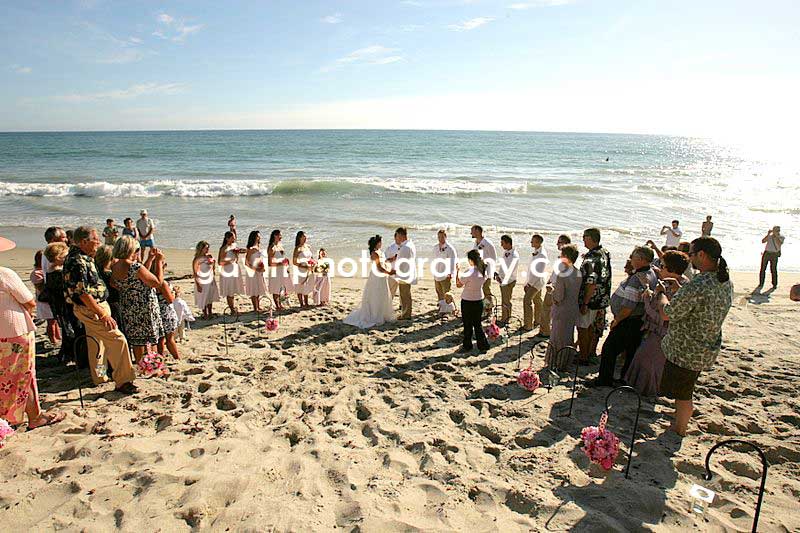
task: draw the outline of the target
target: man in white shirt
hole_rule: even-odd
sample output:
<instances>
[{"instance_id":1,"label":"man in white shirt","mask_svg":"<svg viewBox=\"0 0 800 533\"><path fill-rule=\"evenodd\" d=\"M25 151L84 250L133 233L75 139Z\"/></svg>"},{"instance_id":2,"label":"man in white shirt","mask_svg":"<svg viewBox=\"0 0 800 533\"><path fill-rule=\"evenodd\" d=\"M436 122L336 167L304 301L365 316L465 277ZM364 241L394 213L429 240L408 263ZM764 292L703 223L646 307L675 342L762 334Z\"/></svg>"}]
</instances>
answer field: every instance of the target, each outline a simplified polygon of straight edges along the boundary
<instances>
[{"instance_id":1,"label":"man in white shirt","mask_svg":"<svg viewBox=\"0 0 800 533\"><path fill-rule=\"evenodd\" d=\"M473 249L478 250L487 267L486 274L486 280L483 286L483 292L484 298L492 296L491 287L492 280L496 271L497 255L495 246L487 239L483 235L483 231L482 227L478 225L474 225L471 229L471 235L475 242Z\"/></svg>"},{"instance_id":2,"label":"man in white shirt","mask_svg":"<svg viewBox=\"0 0 800 533\"><path fill-rule=\"evenodd\" d=\"M407 237L407 228L401 227L395 231L395 241L398 245L397 258L395 262L396 278L399 285L398 290L400 296L401 308L398 320L407 320L411 319L412 306L411 285L417 285L416 266L416 251L415 246L411 240Z\"/></svg>"},{"instance_id":3,"label":"man in white shirt","mask_svg":"<svg viewBox=\"0 0 800 533\"><path fill-rule=\"evenodd\" d=\"M397 253L399 249L399 245L395 242L393 242L385 249L385 256L388 263L392 264L392 268L394 268L394 262L397 258ZM392 275L387 278L388 282L391 296L393 298L397 295L398 283L396 279Z\"/></svg>"},{"instance_id":4,"label":"man in white shirt","mask_svg":"<svg viewBox=\"0 0 800 533\"><path fill-rule=\"evenodd\" d=\"M431 268L434 279L437 298L439 302L445 300L445 294L449 293L451 289L451 282L456 269L457 259L457 253L454 247L447 242L447 235L444 229L440 229L437 234L438 241L433 250L433 260L431 264Z\"/></svg>"},{"instance_id":5,"label":"man in white shirt","mask_svg":"<svg viewBox=\"0 0 800 533\"><path fill-rule=\"evenodd\" d=\"M665 246L673 247L677 248L681 241L682 231L679 227L679 221L674 219L671 223L673 227L663 226L661 231L661 235L666 235L665 242Z\"/></svg>"},{"instance_id":6,"label":"man in white shirt","mask_svg":"<svg viewBox=\"0 0 800 533\"><path fill-rule=\"evenodd\" d=\"M519 254L513 247L513 243L512 238L508 235L501 236L501 243L502 253L498 262L498 271L495 275L495 279L500 284L501 298L501 322L505 325L511 316L513 290L516 284L517 272L519 261Z\"/></svg>"},{"instance_id":7,"label":"man in white shirt","mask_svg":"<svg viewBox=\"0 0 800 533\"><path fill-rule=\"evenodd\" d=\"M547 312L546 323L543 314L543 292L547 283L547 277L546 273L549 261L547 253L543 246L543 236L536 234L531 237L531 245L532 249L531 262L527 275L527 280L524 288L523 307L523 329L530 332L534 327L539 326L541 335L549 336L550 331L549 316L549 308Z\"/></svg>"},{"instance_id":8,"label":"man in white shirt","mask_svg":"<svg viewBox=\"0 0 800 533\"><path fill-rule=\"evenodd\" d=\"M155 228L155 225L152 219L149 219L147 210L143 208L140 212L140 219L137 220L136 225L139 237L141 251L140 252L142 260L146 257L145 251L147 247L154 248L154 240L153 236Z\"/></svg>"}]
</instances>

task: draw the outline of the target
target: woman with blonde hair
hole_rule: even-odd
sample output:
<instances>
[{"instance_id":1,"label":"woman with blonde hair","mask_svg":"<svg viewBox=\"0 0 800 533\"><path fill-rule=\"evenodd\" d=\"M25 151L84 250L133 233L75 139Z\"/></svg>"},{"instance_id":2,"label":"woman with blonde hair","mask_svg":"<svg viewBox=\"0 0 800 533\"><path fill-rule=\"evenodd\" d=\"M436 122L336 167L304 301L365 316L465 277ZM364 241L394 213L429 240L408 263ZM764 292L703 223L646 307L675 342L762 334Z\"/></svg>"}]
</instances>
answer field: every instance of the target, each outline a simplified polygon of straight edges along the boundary
<instances>
[{"instance_id":1,"label":"woman with blonde hair","mask_svg":"<svg viewBox=\"0 0 800 533\"><path fill-rule=\"evenodd\" d=\"M219 292L215 277L215 261L209 252L210 246L207 241L199 241L196 246L194 258L192 264L192 268L195 290L195 303L199 309L201 309L203 314L202 319L210 319L212 315L212 304L219 300Z\"/></svg>"}]
</instances>

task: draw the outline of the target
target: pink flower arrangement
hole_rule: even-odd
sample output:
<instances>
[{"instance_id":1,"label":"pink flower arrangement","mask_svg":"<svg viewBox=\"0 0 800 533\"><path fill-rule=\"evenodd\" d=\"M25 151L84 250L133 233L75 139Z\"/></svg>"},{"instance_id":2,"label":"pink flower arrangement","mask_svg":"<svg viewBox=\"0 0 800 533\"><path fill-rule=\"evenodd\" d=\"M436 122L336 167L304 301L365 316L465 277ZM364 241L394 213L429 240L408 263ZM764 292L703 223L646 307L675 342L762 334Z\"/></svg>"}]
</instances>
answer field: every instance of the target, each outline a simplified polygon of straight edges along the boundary
<instances>
[{"instance_id":1,"label":"pink flower arrangement","mask_svg":"<svg viewBox=\"0 0 800 533\"><path fill-rule=\"evenodd\" d=\"M0 449L4 447L6 439L15 433L14 429L10 425L5 419L0 418Z\"/></svg>"},{"instance_id":2,"label":"pink flower arrangement","mask_svg":"<svg viewBox=\"0 0 800 533\"><path fill-rule=\"evenodd\" d=\"M279 326L279 322L277 318L274 318L271 316L265 320L265 327L268 332L272 332L278 330Z\"/></svg>"},{"instance_id":3,"label":"pink flower arrangement","mask_svg":"<svg viewBox=\"0 0 800 533\"><path fill-rule=\"evenodd\" d=\"M306 264L306 265L309 269L313 269L317 264L317 262L313 259L309 259Z\"/></svg>"},{"instance_id":4,"label":"pink flower arrangement","mask_svg":"<svg viewBox=\"0 0 800 533\"><path fill-rule=\"evenodd\" d=\"M147 353L138 361L138 366L142 374L149 376L164 376L170 374L164 362L163 355L156 353Z\"/></svg>"},{"instance_id":5,"label":"pink flower arrangement","mask_svg":"<svg viewBox=\"0 0 800 533\"><path fill-rule=\"evenodd\" d=\"M501 332L499 328L496 323L496 319L493 317L489 325L484 328L484 333L489 341L497 340L500 336Z\"/></svg>"},{"instance_id":6,"label":"pink flower arrangement","mask_svg":"<svg viewBox=\"0 0 800 533\"><path fill-rule=\"evenodd\" d=\"M531 367L529 367L522 370L521 371L517 379L518 384L522 387L530 392L534 392L536 390L540 387L541 383L539 376Z\"/></svg>"},{"instance_id":7,"label":"pink flower arrangement","mask_svg":"<svg viewBox=\"0 0 800 533\"><path fill-rule=\"evenodd\" d=\"M604 411L600 419L598 426L591 426L583 428L581 434L583 445L582 449L586 455L592 462L600 465L603 469L608 470L612 468L619 451L619 438L612 432L605 427L608 419L608 412Z\"/></svg>"}]
</instances>

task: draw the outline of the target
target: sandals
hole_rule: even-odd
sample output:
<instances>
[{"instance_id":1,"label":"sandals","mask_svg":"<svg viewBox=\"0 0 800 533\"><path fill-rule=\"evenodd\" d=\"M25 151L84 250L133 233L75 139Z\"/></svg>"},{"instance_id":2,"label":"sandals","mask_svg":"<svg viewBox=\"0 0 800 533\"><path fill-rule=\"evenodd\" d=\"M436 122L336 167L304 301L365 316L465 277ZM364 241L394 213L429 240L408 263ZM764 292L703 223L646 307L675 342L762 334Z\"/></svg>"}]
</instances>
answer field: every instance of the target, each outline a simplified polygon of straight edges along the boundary
<instances>
[{"instance_id":1,"label":"sandals","mask_svg":"<svg viewBox=\"0 0 800 533\"><path fill-rule=\"evenodd\" d=\"M127 382L120 387L113 389L117 392L128 395L134 394L140 391L132 382Z\"/></svg>"},{"instance_id":2,"label":"sandals","mask_svg":"<svg viewBox=\"0 0 800 533\"><path fill-rule=\"evenodd\" d=\"M39 417L34 421L44 421L41 423L35 424L29 421L27 429L29 430L33 430L41 427L53 425L60 422L64 420L67 414L62 412L58 412L56 413L41 413Z\"/></svg>"}]
</instances>

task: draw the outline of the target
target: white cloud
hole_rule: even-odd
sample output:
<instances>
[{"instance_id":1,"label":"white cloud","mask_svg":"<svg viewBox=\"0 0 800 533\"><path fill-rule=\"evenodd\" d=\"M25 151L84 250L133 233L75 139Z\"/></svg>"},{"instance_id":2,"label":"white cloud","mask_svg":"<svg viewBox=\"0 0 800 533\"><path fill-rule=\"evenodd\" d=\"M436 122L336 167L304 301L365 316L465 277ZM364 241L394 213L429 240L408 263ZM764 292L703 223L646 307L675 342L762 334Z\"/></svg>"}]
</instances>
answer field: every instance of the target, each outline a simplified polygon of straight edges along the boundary
<instances>
[{"instance_id":1,"label":"white cloud","mask_svg":"<svg viewBox=\"0 0 800 533\"><path fill-rule=\"evenodd\" d=\"M478 17L456 24L448 25L448 29L455 31L468 31L472 30L489 23L496 19L493 17Z\"/></svg>"},{"instance_id":2,"label":"white cloud","mask_svg":"<svg viewBox=\"0 0 800 533\"><path fill-rule=\"evenodd\" d=\"M423 6L423 3L419 1L413 0L402 0L401 4L410 6L419 7Z\"/></svg>"},{"instance_id":3,"label":"white cloud","mask_svg":"<svg viewBox=\"0 0 800 533\"><path fill-rule=\"evenodd\" d=\"M159 26L156 30L152 32L152 35L166 40L170 40L174 42L184 42L189 35L196 33L203 29L206 25L202 24L189 25L182 19L178 19L166 13L160 13L157 17Z\"/></svg>"},{"instance_id":4,"label":"white cloud","mask_svg":"<svg viewBox=\"0 0 800 533\"><path fill-rule=\"evenodd\" d=\"M347 65L361 64L366 65L384 65L399 62L404 60L403 56L399 54L400 50L396 48L389 48L379 45L373 45L353 51L349 54L338 59L331 64L322 68L321 72L328 72Z\"/></svg>"},{"instance_id":5,"label":"white cloud","mask_svg":"<svg viewBox=\"0 0 800 533\"><path fill-rule=\"evenodd\" d=\"M525 10L535 8L560 6L573 3L577 0L537 0L533 1L514 3L508 6L508 9L517 10Z\"/></svg>"},{"instance_id":6,"label":"white cloud","mask_svg":"<svg viewBox=\"0 0 800 533\"><path fill-rule=\"evenodd\" d=\"M16 65L11 65L11 69L15 72L19 74L29 74L33 71L31 67L18 65L14 64Z\"/></svg>"},{"instance_id":7,"label":"white cloud","mask_svg":"<svg viewBox=\"0 0 800 533\"><path fill-rule=\"evenodd\" d=\"M339 12L335 14L326 16L322 18L322 22L329 24L338 24L342 22L342 16Z\"/></svg>"},{"instance_id":8,"label":"white cloud","mask_svg":"<svg viewBox=\"0 0 800 533\"><path fill-rule=\"evenodd\" d=\"M173 95L182 91L186 87L182 84L178 83L144 83L133 85L125 89L119 89L107 91L90 93L77 93L55 96L52 99L63 102L74 103L81 103L106 100L119 100L130 99L142 96L162 94L163 95Z\"/></svg>"}]
</instances>

